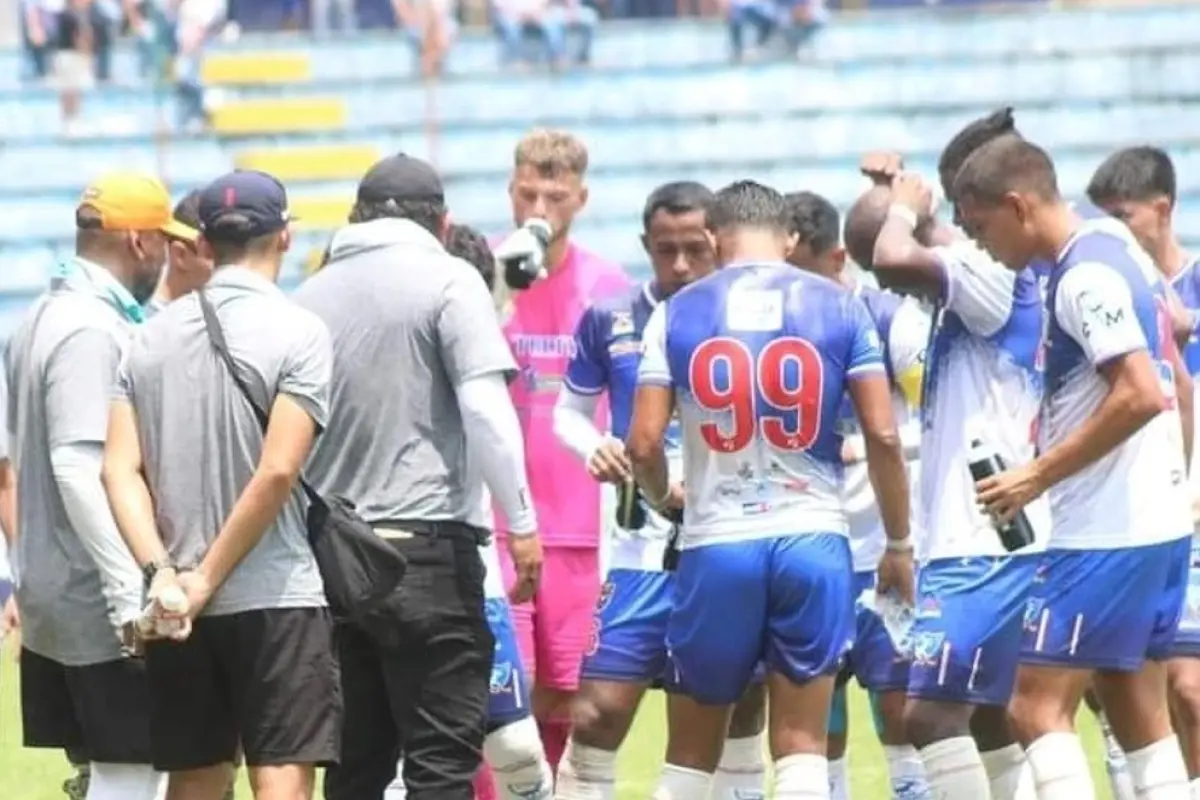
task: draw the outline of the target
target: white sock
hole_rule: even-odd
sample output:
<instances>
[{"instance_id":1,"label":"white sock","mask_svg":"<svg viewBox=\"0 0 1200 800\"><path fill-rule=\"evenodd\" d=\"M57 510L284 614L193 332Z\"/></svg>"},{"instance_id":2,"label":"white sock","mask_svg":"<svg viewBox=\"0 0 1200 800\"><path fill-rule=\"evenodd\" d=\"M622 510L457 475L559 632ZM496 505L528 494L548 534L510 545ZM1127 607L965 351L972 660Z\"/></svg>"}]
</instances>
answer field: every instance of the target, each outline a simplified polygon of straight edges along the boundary
<instances>
[{"instance_id":1,"label":"white sock","mask_svg":"<svg viewBox=\"0 0 1200 800\"><path fill-rule=\"evenodd\" d=\"M92 762L91 767L91 774L87 800L162 800L166 791L166 774L157 772L150 765L141 765L102 763Z\"/></svg>"},{"instance_id":2,"label":"white sock","mask_svg":"<svg viewBox=\"0 0 1200 800\"><path fill-rule=\"evenodd\" d=\"M407 792L402 778L403 772L403 758L397 763L396 776L386 789L382 800L406 800L407 796Z\"/></svg>"},{"instance_id":3,"label":"white sock","mask_svg":"<svg viewBox=\"0 0 1200 800\"><path fill-rule=\"evenodd\" d=\"M763 741L761 734L748 737L730 738L725 741L721 758L713 778L712 788L710 796L711 800L763 800L765 770Z\"/></svg>"},{"instance_id":4,"label":"white sock","mask_svg":"<svg viewBox=\"0 0 1200 800\"><path fill-rule=\"evenodd\" d=\"M1037 800L1032 773L1028 765L1024 751L1019 744L1014 743L1003 748L980 753L980 758L988 775L992 800Z\"/></svg>"},{"instance_id":5,"label":"white sock","mask_svg":"<svg viewBox=\"0 0 1200 800\"><path fill-rule=\"evenodd\" d=\"M663 766L659 781L658 787L653 796L653 800L695 800L709 796L713 776L704 772L667 763Z\"/></svg>"},{"instance_id":6,"label":"white sock","mask_svg":"<svg viewBox=\"0 0 1200 800\"><path fill-rule=\"evenodd\" d=\"M1136 793L1129 770L1126 756L1112 731L1105 714L1101 711L1096 714L1105 746L1106 768L1113 800L1136 800Z\"/></svg>"},{"instance_id":7,"label":"white sock","mask_svg":"<svg viewBox=\"0 0 1200 800\"><path fill-rule=\"evenodd\" d=\"M1025 754L1033 772L1038 800L1078 800L1095 796L1088 763L1079 738L1074 733L1054 732L1043 735L1030 745Z\"/></svg>"},{"instance_id":8,"label":"white sock","mask_svg":"<svg viewBox=\"0 0 1200 800\"><path fill-rule=\"evenodd\" d=\"M894 800L930 800L931 794L922 762L915 748L910 745L896 746L884 745L883 750L888 767L892 793Z\"/></svg>"},{"instance_id":9,"label":"white sock","mask_svg":"<svg viewBox=\"0 0 1200 800\"><path fill-rule=\"evenodd\" d=\"M823 755L805 754L793 754L774 761L774 800L826 800L830 799L828 761Z\"/></svg>"},{"instance_id":10,"label":"white sock","mask_svg":"<svg viewBox=\"0 0 1200 800\"><path fill-rule=\"evenodd\" d=\"M844 756L840 758L828 760L827 766L829 781L830 800L850 800L850 790L849 775L847 765L847 758Z\"/></svg>"},{"instance_id":11,"label":"white sock","mask_svg":"<svg viewBox=\"0 0 1200 800\"><path fill-rule=\"evenodd\" d=\"M1200 800L1200 777L1191 782L1190 787L1190 800ZM1124 800L1124 798L1115 798L1115 800Z\"/></svg>"},{"instance_id":12,"label":"white sock","mask_svg":"<svg viewBox=\"0 0 1200 800\"><path fill-rule=\"evenodd\" d=\"M612 800L615 796L615 765L616 753L578 744L572 740L568 744L559 766L554 796L556 800Z\"/></svg>"},{"instance_id":13,"label":"white sock","mask_svg":"<svg viewBox=\"0 0 1200 800\"><path fill-rule=\"evenodd\" d=\"M1133 782L1138 800L1188 800L1190 792L1186 768L1179 742L1176 736L1171 735L1137 751L1126 754L1129 772Z\"/></svg>"},{"instance_id":14,"label":"white sock","mask_svg":"<svg viewBox=\"0 0 1200 800\"><path fill-rule=\"evenodd\" d=\"M925 771L927 780L934 800L961 800L965 798L987 798L989 791L988 779L973 738L968 735L941 740L922 748L919 752Z\"/></svg>"},{"instance_id":15,"label":"white sock","mask_svg":"<svg viewBox=\"0 0 1200 800\"><path fill-rule=\"evenodd\" d=\"M537 724L532 716L495 729L484 739L483 754L486 763L491 767L496 791L501 800L551 800L554 789L554 776L545 755ZM608 775L611 783L614 754L608 754ZM601 795L585 795L586 798L605 798ZM584 753L585 760L590 754Z\"/></svg>"}]
</instances>

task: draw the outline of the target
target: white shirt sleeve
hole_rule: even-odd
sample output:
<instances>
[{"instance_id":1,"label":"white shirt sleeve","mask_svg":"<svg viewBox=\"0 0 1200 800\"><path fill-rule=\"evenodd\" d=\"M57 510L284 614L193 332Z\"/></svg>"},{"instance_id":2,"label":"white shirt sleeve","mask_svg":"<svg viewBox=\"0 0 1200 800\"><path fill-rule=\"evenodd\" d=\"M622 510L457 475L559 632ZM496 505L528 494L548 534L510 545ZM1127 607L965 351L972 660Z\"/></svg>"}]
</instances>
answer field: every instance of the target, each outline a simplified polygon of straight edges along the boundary
<instances>
[{"instance_id":1,"label":"white shirt sleeve","mask_svg":"<svg viewBox=\"0 0 1200 800\"><path fill-rule=\"evenodd\" d=\"M76 442L56 446L51 450L50 459L54 479L70 524L98 568L104 597L115 629L138 618L142 609L143 575L115 523L101 479L103 445L92 442Z\"/></svg>"},{"instance_id":2,"label":"white shirt sleeve","mask_svg":"<svg viewBox=\"0 0 1200 800\"><path fill-rule=\"evenodd\" d=\"M536 532L537 522L529 490L525 462L525 450L519 421L508 390L504 373L493 371L470 377L458 384L456 393L465 433L468 452L472 460L481 466L485 483L507 519L511 535L527 535Z\"/></svg>"},{"instance_id":3,"label":"white shirt sleeve","mask_svg":"<svg viewBox=\"0 0 1200 800\"><path fill-rule=\"evenodd\" d=\"M962 240L947 246L937 247L934 251L942 265L945 278L945 307L959 316L970 332L978 336L987 337L999 331L1009 319L1013 303L1013 291L1017 273L1006 268L968 240Z\"/></svg>"},{"instance_id":4,"label":"white shirt sleeve","mask_svg":"<svg viewBox=\"0 0 1200 800\"><path fill-rule=\"evenodd\" d=\"M584 461L588 461L605 439L603 435L595 426L594 420L600 397L599 394L577 394L565 385L561 390L553 412L553 430L560 442Z\"/></svg>"},{"instance_id":5,"label":"white shirt sleeve","mask_svg":"<svg viewBox=\"0 0 1200 800\"><path fill-rule=\"evenodd\" d=\"M672 383L667 355L666 338L666 303L660 303L654 310L649 318L643 331L643 352L639 367L638 384L668 386Z\"/></svg>"},{"instance_id":6,"label":"white shirt sleeve","mask_svg":"<svg viewBox=\"0 0 1200 800\"><path fill-rule=\"evenodd\" d=\"M919 408L926 352L930 335L931 315L915 301L905 300L896 311L889 331L888 354L893 381L900 389L909 408L914 409Z\"/></svg>"},{"instance_id":7,"label":"white shirt sleeve","mask_svg":"<svg viewBox=\"0 0 1200 800\"><path fill-rule=\"evenodd\" d=\"M1116 357L1138 350L1147 349L1148 344L1134 311L1131 289L1125 278L1109 265L1098 262L1084 262L1071 267L1059 282L1055 298L1055 318L1059 326L1078 343L1092 364L1099 365Z\"/></svg>"}]
</instances>

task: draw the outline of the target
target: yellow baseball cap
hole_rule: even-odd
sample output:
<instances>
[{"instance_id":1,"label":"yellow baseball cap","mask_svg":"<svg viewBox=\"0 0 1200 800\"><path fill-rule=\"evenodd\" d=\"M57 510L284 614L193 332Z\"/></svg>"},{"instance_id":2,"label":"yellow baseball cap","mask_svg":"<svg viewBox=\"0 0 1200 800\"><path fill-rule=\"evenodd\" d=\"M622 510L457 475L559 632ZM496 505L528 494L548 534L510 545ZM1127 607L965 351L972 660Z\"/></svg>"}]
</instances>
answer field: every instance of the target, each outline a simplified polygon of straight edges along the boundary
<instances>
[{"instance_id":1,"label":"yellow baseball cap","mask_svg":"<svg viewBox=\"0 0 1200 800\"><path fill-rule=\"evenodd\" d=\"M196 230L174 219L172 215L170 196L161 181L149 175L119 172L106 175L94 181L83 191L78 209L88 208L98 214L100 229L116 231L125 230L158 230L173 237L194 241L199 234Z\"/></svg>"}]
</instances>

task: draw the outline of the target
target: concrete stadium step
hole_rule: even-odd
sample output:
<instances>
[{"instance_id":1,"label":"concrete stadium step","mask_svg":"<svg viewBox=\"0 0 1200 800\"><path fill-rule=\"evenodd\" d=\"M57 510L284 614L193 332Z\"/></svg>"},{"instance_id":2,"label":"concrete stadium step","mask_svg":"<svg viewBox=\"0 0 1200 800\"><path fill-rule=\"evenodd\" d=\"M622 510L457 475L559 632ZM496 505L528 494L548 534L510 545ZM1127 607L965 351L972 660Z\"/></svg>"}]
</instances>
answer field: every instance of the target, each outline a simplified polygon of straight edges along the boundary
<instances>
[{"instance_id":1,"label":"concrete stadium step","mask_svg":"<svg viewBox=\"0 0 1200 800\"><path fill-rule=\"evenodd\" d=\"M211 117L212 130L219 136L322 131L346 128L348 113L347 102L338 96L319 96L307 97L283 97L235 100L223 104L214 110Z\"/></svg>"},{"instance_id":2,"label":"concrete stadium step","mask_svg":"<svg viewBox=\"0 0 1200 800\"><path fill-rule=\"evenodd\" d=\"M381 158L380 151L375 146L351 143L337 144L331 143L251 149L240 152L235 159L235 165L240 169L252 169L269 173L284 181L358 180L366 170Z\"/></svg>"},{"instance_id":3,"label":"concrete stadium step","mask_svg":"<svg viewBox=\"0 0 1200 800\"><path fill-rule=\"evenodd\" d=\"M205 85L214 86L267 84L288 84L310 81L313 75L311 52L302 50L276 50L272 51L220 51L209 54L203 60L201 75Z\"/></svg>"}]
</instances>

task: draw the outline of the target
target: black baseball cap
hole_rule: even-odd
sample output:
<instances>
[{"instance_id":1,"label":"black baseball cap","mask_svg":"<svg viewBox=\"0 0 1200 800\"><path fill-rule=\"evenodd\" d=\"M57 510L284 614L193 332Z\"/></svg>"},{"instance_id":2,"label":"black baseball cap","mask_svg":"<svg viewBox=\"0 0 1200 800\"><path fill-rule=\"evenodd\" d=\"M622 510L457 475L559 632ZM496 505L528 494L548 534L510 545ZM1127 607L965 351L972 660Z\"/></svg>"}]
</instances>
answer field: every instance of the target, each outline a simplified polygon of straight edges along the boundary
<instances>
[{"instance_id":1,"label":"black baseball cap","mask_svg":"<svg viewBox=\"0 0 1200 800\"><path fill-rule=\"evenodd\" d=\"M397 201L421 200L444 204L444 191L442 183L433 167L422 160L400 153L382 159L369 169L360 181L357 192L358 202L385 203L390 200Z\"/></svg>"},{"instance_id":2,"label":"black baseball cap","mask_svg":"<svg viewBox=\"0 0 1200 800\"><path fill-rule=\"evenodd\" d=\"M228 241L245 241L274 233L285 228L292 219L289 211L286 190L280 181L267 173L249 170L239 170L220 177L201 190L198 205L198 214L201 232L207 237Z\"/></svg>"}]
</instances>

